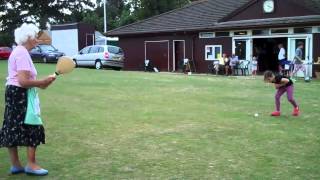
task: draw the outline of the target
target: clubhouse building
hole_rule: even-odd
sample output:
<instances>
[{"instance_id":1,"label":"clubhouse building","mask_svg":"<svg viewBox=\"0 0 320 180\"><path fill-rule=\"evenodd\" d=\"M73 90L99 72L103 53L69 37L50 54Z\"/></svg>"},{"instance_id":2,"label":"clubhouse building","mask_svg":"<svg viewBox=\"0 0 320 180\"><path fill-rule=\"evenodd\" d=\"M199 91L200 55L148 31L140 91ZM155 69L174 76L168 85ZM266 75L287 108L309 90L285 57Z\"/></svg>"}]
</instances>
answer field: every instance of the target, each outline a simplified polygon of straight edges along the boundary
<instances>
[{"instance_id":1,"label":"clubhouse building","mask_svg":"<svg viewBox=\"0 0 320 180\"><path fill-rule=\"evenodd\" d=\"M199 0L187 6L131 24L109 31L107 36L115 36L119 37L119 46L124 50L125 56L124 70L140 70L147 58L156 67L161 71L166 71L173 72L181 70L181 63L184 59L188 59L192 61L194 66L194 71L205 74L208 70L208 66L212 61L220 58L223 52L229 55L234 54L241 60L252 60L253 55L258 57L258 67L260 72L267 70L277 70L278 52L278 44L283 44L286 50L287 60L293 60L298 42L303 42L305 46L303 56L308 65L308 72L310 77L316 66L313 64L320 61L320 0L315 0Z\"/></svg>"}]
</instances>

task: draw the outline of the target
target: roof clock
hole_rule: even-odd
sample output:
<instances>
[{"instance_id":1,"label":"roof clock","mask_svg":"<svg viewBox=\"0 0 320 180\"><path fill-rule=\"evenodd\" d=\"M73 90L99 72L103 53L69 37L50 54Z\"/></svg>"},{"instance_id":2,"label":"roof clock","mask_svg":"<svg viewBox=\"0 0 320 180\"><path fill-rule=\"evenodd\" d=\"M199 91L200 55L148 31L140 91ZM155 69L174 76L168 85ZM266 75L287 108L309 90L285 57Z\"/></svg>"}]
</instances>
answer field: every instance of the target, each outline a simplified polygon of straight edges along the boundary
<instances>
[{"instance_id":1,"label":"roof clock","mask_svg":"<svg viewBox=\"0 0 320 180\"><path fill-rule=\"evenodd\" d=\"M274 11L275 5L274 0L265 0L263 3L263 9L264 13L273 13Z\"/></svg>"}]
</instances>

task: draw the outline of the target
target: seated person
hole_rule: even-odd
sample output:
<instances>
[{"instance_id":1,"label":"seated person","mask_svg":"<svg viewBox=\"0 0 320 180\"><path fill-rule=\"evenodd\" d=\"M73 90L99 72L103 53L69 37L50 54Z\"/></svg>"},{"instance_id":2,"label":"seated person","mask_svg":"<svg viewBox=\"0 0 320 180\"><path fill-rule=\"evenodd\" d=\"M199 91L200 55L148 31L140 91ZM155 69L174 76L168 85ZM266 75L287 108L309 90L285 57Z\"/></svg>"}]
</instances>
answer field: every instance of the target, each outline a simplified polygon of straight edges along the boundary
<instances>
[{"instance_id":1,"label":"seated person","mask_svg":"<svg viewBox=\"0 0 320 180\"><path fill-rule=\"evenodd\" d=\"M149 60L145 60L145 71L152 72L153 71L153 67L151 61Z\"/></svg>"}]
</instances>

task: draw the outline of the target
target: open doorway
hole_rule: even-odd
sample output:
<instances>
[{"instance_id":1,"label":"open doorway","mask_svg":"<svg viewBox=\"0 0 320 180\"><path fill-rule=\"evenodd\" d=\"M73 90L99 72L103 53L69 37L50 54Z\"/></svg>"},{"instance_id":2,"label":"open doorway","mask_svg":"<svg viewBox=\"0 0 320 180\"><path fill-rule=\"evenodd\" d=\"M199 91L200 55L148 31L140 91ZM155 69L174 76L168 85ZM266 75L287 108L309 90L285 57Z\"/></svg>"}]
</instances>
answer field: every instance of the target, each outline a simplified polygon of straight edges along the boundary
<instances>
[{"instance_id":1,"label":"open doorway","mask_svg":"<svg viewBox=\"0 0 320 180\"><path fill-rule=\"evenodd\" d=\"M253 56L256 56L258 59L258 66L259 72L263 72L267 70L278 71L278 56L279 50L278 45L281 43L284 47L286 51L286 57L287 55L287 51L288 47L287 43L287 39L286 37L283 37L279 38L261 38L253 39Z\"/></svg>"},{"instance_id":2,"label":"open doorway","mask_svg":"<svg viewBox=\"0 0 320 180\"><path fill-rule=\"evenodd\" d=\"M174 49L173 53L174 53L173 59L174 61L173 66L174 64L173 71L179 72L182 72L183 70L183 61L185 57L185 41L183 40L174 40L173 43Z\"/></svg>"}]
</instances>

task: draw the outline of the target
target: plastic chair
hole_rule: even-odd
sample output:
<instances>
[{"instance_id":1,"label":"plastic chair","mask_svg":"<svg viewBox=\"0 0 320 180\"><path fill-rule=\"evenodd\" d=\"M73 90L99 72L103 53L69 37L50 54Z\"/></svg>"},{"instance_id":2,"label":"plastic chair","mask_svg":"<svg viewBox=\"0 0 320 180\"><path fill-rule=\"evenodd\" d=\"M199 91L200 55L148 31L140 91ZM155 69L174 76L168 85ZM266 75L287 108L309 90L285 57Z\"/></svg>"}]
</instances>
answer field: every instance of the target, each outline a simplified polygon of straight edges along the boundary
<instances>
[{"instance_id":1,"label":"plastic chair","mask_svg":"<svg viewBox=\"0 0 320 180\"><path fill-rule=\"evenodd\" d=\"M248 74L249 76L249 69L250 61L248 60L245 60L241 61L239 65L239 69L241 70L242 75L246 76Z\"/></svg>"}]
</instances>

